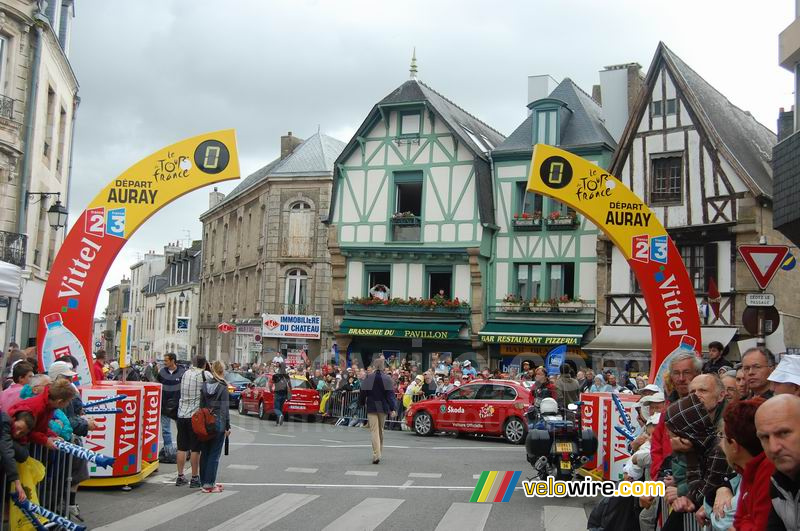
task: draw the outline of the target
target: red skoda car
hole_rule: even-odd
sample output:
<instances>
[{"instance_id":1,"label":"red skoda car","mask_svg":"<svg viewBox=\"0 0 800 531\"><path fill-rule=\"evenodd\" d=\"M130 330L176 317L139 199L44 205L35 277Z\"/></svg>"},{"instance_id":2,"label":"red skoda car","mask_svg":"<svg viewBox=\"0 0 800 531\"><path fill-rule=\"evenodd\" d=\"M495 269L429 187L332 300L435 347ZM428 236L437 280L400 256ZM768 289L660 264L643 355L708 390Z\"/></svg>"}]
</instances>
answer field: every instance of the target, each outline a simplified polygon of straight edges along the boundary
<instances>
[{"instance_id":1,"label":"red skoda car","mask_svg":"<svg viewBox=\"0 0 800 531\"><path fill-rule=\"evenodd\" d=\"M532 394L523 384L514 381L488 379L490 380L474 380L455 389L447 394L417 402L411 405L406 413L406 422L418 435L427 436L439 431L482 434L501 436L514 445L524 443L527 429L525 414L532 401Z\"/></svg>"}]
</instances>

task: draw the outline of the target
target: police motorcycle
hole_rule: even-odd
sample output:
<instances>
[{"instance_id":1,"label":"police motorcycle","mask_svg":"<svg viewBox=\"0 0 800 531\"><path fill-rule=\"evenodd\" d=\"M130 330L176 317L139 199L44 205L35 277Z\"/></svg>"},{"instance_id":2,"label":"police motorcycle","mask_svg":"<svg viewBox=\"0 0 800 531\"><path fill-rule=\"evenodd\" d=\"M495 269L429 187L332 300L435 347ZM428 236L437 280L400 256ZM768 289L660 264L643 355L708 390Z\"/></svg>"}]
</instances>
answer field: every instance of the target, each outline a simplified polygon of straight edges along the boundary
<instances>
[{"instance_id":1,"label":"police motorcycle","mask_svg":"<svg viewBox=\"0 0 800 531\"><path fill-rule=\"evenodd\" d=\"M589 429L582 429L580 409L582 402L567 405L566 410L559 410L556 400L548 397L542 399L540 403L530 406L526 414L528 421L528 433L525 443L527 460L533 467L538 479L543 480L550 476L557 480L573 480L578 469L590 459L597 451L598 441L593 431Z\"/></svg>"}]
</instances>

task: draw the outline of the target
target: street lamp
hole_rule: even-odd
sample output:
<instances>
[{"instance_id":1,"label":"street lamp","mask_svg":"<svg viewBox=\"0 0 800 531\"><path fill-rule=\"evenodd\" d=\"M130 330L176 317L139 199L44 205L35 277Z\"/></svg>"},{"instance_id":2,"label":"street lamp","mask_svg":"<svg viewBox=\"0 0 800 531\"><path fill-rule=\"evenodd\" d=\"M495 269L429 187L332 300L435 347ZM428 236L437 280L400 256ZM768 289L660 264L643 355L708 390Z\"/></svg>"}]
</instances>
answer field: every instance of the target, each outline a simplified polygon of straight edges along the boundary
<instances>
[{"instance_id":1,"label":"street lamp","mask_svg":"<svg viewBox=\"0 0 800 531\"><path fill-rule=\"evenodd\" d=\"M67 209L62 204L60 201L60 193L54 192L27 192L26 197L29 201L31 196L39 196L41 200L50 196L56 196L56 200L52 206L48 209L47 213L49 225L55 230L66 226L68 213Z\"/></svg>"},{"instance_id":2,"label":"street lamp","mask_svg":"<svg viewBox=\"0 0 800 531\"><path fill-rule=\"evenodd\" d=\"M183 291L181 291L178 298L180 303L181 303L185 302L186 298L186 296Z\"/></svg>"}]
</instances>

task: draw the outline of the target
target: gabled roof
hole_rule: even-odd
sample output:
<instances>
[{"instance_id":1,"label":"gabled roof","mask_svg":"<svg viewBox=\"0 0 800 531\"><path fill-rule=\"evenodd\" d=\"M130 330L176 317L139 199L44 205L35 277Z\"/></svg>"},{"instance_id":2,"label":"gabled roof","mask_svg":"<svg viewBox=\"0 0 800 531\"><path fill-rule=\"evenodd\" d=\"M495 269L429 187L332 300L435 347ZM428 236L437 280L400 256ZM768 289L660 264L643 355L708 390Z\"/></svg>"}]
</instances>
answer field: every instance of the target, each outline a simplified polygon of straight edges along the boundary
<instances>
[{"instance_id":1,"label":"gabled roof","mask_svg":"<svg viewBox=\"0 0 800 531\"><path fill-rule=\"evenodd\" d=\"M346 144L332 137L318 132L314 135L297 146L290 155L283 159L277 158L244 179L218 204L201 215L202 218L261 183L273 178L311 178L331 176L333 172L334 162Z\"/></svg>"},{"instance_id":2,"label":"gabled roof","mask_svg":"<svg viewBox=\"0 0 800 531\"><path fill-rule=\"evenodd\" d=\"M610 170L612 174L619 174L622 170L635 135L649 105L654 86L663 65L687 101L689 112L696 127L704 133L718 152L730 165L755 196L772 197L772 179L771 158L772 148L777 142L777 135L760 123L749 113L736 106L700 76L662 42L660 41L645 80L645 87L627 124L620 141L620 147L615 154Z\"/></svg>"},{"instance_id":3,"label":"gabled roof","mask_svg":"<svg viewBox=\"0 0 800 531\"><path fill-rule=\"evenodd\" d=\"M381 108L397 105L419 103L425 105L439 120L443 121L460 142L468 148L476 158L476 185L479 215L482 222L493 224L493 195L490 172L488 168L488 153L506 139L502 134L419 80L415 78L405 82L377 103L373 107L355 134L342 151L336 161L334 168L334 184L331 201L331 206L336 204L337 187L336 182L339 177L338 164L342 163L358 145L358 139L366 134L371 127L381 118ZM334 207L330 208L326 223L332 222Z\"/></svg>"},{"instance_id":4,"label":"gabled roof","mask_svg":"<svg viewBox=\"0 0 800 531\"><path fill-rule=\"evenodd\" d=\"M581 146L606 144L610 150L616 149L616 142L605 127L602 115L602 109L595 101L569 78L565 78L551 93L547 98L558 100L566 104L567 108L571 113L569 119L562 123L560 134L560 147L567 149ZM532 150L533 136L533 113L526 119L508 138L493 151L493 155L516 153L525 154L530 154Z\"/></svg>"}]
</instances>

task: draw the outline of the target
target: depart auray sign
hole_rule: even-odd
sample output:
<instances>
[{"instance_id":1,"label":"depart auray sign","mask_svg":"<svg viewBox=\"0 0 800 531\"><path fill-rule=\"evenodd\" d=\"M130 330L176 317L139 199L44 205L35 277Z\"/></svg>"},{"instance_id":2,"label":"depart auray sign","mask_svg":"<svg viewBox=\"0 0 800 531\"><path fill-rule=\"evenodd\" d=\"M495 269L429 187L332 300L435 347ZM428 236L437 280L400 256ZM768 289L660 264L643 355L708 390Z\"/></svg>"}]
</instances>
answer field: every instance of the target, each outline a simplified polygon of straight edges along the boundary
<instances>
[{"instance_id":1,"label":"depart auray sign","mask_svg":"<svg viewBox=\"0 0 800 531\"><path fill-rule=\"evenodd\" d=\"M697 350L701 343L699 314L691 281L675 244L649 207L619 180L601 168L576 155L547 145L537 144L534 149L527 190L557 199L584 215L596 225L611 239L627 260L639 283L648 311L652 337L651 382L661 378L669 365L665 362L670 355L681 350Z\"/></svg>"},{"instance_id":2,"label":"depart auray sign","mask_svg":"<svg viewBox=\"0 0 800 531\"><path fill-rule=\"evenodd\" d=\"M262 314L262 334L264 337L285 338L310 339L320 339L320 316L310 315L268 314Z\"/></svg>"},{"instance_id":3,"label":"depart auray sign","mask_svg":"<svg viewBox=\"0 0 800 531\"><path fill-rule=\"evenodd\" d=\"M57 358L71 353L79 362L78 373L82 384L92 383L92 330L95 307L102 284L113 261L130 236L155 212L182 195L209 184L239 178L239 168L234 130L224 130L193 137L164 148L141 160L107 185L78 218L63 243L54 261L45 289L41 307L38 336L45 339L39 345L39 362L44 371Z\"/></svg>"}]
</instances>

